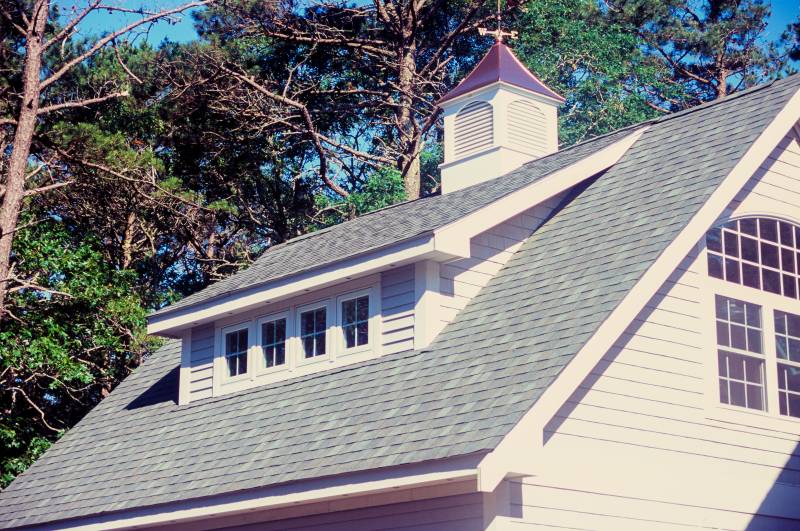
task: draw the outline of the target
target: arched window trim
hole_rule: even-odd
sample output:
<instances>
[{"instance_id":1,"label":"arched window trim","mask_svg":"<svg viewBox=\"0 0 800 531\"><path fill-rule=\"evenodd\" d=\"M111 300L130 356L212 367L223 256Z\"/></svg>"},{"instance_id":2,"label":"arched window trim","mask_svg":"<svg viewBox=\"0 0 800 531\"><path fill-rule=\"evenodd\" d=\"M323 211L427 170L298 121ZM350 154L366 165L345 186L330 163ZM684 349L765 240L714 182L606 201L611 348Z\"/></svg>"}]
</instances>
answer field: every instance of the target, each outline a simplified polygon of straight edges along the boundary
<instances>
[{"instance_id":1,"label":"arched window trim","mask_svg":"<svg viewBox=\"0 0 800 531\"><path fill-rule=\"evenodd\" d=\"M797 300L800 299L800 223L776 216L762 215L747 215L738 217L716 225L706 233L706 239L708 274L715 278ZM771 227L762 231L762 219L764 227ZM791 239L786 241L787 234Z\"/></svg>"}]
</instances>

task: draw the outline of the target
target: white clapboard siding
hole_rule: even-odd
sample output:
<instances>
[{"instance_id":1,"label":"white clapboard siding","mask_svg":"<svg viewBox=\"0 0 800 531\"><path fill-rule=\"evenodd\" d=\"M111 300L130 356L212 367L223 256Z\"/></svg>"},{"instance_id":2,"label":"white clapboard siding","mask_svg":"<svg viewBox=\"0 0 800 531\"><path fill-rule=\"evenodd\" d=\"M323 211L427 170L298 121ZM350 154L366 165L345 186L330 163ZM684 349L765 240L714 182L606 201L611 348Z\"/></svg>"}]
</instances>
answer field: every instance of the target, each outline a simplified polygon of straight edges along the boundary
<instances>
[{"instance_id":1,"label":"white clapboard siding","mask_svg":"<svg viewBox=\"0 0 800 531\"><path fill-rule=\"evenodd\" d=\"M547 119L543 111L533 102L526 100L516 100L509 104L507 110L507 136L509 147L537 156L548 154L547 127Z\"/></svg>"},{"instance_id":2,"label":"white clapboard siding","mask_svg":"<svg viewBox=\"0 0 800 531\"><path fill-rule=\"evenodd\" d=\"M785 499L800 499L800 423L794 432L772 429L773 424L723 422L708 412L716 397L708 397L708 363L716 363L704 340L714 320L703 304L707 275L704 254L696 248L663 285L546 428L542 477L526 478L512 485L512 521L522 530L527 523L542 527L586 529L683 529L697 526L728 529L800 529L800 503L785 503ZM768 214L800 219L800 145L789 136L762 166L726 211L730 216Z\"/></svg>"},{"instance_id":3,"label":"white clapboard siding","mask_svg":"<svg viewBox=\"0 0 800 531\"><path fill-rule=\"evenodd\" d=\"M414 343L414 324L415 320L414 309L415 305L414 266L409 265L386 272L381 274L381 307L382 319L381 334L382 354L388 354L413 349Z\"/></svg>"},{"instance_id":4,"label":"white clapboard siding","mask_svg":"<svg viewBox=\"0 0 800 531\"><path fill-rule=\"evenodd\" d=\"M492 105L484 101L477 101L469 104L459 111L455 118L454 131L454 155L459 158L492 146L494 141L493 134L493 110Z\"/></svg>"},{"instance_id":5,"label":"white clapboard siding","mask_svg":"<svg viewBox=\"0 0 800 531\"><path fill-rule=\"evenodd\" d=\"M526 239L551 213L563 197L559 195L538 206L530 209L472 238L470 244L470 257L451 261L440 265L440 310L437 315L443 325L451 322L466 305L497 273Z\"/></svg>"},{"instance_id":6,"label":"white clapboard siding","mask_svg":"<svg viewBox=\"0 0 800 531\"><path fill-rule=\"evenodd\" d=\"M213 382L214 328L213 324L199 326L192 329L191 340L190 371L190 400L196 400L212 396Z\"/></svg>"}]
</instances>

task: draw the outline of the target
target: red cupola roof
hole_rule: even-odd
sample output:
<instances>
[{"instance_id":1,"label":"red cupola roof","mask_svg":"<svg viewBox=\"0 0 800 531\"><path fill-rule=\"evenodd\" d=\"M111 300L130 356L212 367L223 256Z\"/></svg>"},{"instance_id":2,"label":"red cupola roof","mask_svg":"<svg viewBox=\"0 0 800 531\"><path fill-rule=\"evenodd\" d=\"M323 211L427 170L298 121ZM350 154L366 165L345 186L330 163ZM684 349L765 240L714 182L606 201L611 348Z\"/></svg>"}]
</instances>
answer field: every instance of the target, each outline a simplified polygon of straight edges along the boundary
<instances>
[{"instance_id":1,"label":"red cupola roof","mask_svg":"<svg viewBox=\"0 0 800 531\"><path fill-rule=\"evenodd\" d=\"M489 51L468 76L464 79L452 90L440 99L438 103L442 103L497 82L504 82L535 93L563 102L564 98L553 91L549 88L526 68L513 53L510 48L502 42L496 42Z\"/></svg>"}]
</instances>

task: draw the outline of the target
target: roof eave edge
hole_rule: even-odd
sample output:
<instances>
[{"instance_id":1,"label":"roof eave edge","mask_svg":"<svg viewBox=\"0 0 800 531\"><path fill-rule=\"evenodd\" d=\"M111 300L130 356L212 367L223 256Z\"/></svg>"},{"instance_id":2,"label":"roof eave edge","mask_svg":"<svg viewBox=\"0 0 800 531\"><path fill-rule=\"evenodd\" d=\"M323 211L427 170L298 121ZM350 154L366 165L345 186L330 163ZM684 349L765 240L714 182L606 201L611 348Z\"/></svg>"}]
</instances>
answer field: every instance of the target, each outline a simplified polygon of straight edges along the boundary
<instances>
[{"instance_id":1,"label":"roof eave edge","mask_svg":"<svg viewBox=\"0 0 800 531\"><path fill-rule=\"evenodd\" d=\"M77 531L110 531L162 525L190 524L213 518L234 516L260 510L267 510L366 495L374 495L400 489L425 487L456 482L475 480L475 491L478 484L478 472L477 465L486 455L486 450L478 452L446 458L358 472L337 475L213 496L190 499L169 503L68 520L52 521L35 527L39 529L53 529Z\"/></svg>"},{"instance_id":2,"label":"roof eave edge","mask_svg":"<svg viewBox=\"0 0 800 531\"><path fill-rule=\"evenodd\" d=\"M631 322L674 271L743 187L774 148L800 119L800 89L798 89L728 174L706 202L656 260L550 385L479 466L479 489L489 493L506 475L517 472L528 475L540 472L545 426L589 374ZM519 455L527 456L525 462L520 462Z\"/></svg>"}]
</instances>

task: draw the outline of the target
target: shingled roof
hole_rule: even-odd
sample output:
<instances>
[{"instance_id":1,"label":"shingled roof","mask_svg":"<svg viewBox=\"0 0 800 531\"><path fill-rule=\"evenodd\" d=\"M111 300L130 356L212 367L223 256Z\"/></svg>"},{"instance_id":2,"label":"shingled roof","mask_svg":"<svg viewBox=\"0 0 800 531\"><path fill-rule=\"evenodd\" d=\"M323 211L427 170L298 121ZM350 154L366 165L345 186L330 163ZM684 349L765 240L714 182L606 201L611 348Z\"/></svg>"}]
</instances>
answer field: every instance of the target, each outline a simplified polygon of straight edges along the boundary
<instances>
[{"instance_id":1,"label":"shingled roof","mask_svg":"<svg viewBox=\"0 0 800 531\"><path fill-rule=\"evenodd\" d=\"M180 352L176 343L170 343L138 369L0 496L0 526L13 527L141 507L326 476L491 451L527 411L687 223L800 86L800 75L654 122L615 166L576 189L572 197L537 231L427 349L389 355L370 361L181 406L175 403ZM580 152L585 153L593 148L590 142Z\"/></svg>"},{"instance_id":2,"label":"shingled roof","mask_svg":"<svg viewBox=\"0 0 800 531\"><path fill-rule=\"evenodd\" d=\"M446 194L433 196L398 204L319 231L304 235L268 249L248 268L154 313L159 316L218 299L234 293L320 268L326 265L422 236L459 219L503 197L618 141L632 131L626 129L588 141L531 162L512 173L477 185Z\"/></svg>"}]
</instances>

